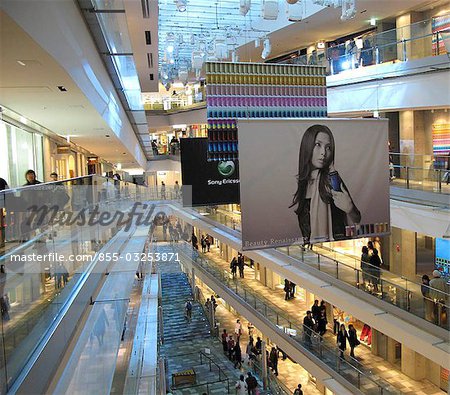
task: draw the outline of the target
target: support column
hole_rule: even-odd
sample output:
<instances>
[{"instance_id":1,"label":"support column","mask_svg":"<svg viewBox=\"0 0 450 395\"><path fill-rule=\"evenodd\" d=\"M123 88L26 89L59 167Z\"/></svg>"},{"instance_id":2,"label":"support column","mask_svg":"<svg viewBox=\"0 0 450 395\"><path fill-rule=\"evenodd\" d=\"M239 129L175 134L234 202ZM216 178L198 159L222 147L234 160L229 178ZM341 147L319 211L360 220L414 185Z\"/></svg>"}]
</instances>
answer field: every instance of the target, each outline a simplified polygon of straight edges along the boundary
<instances>
[{"instance_id":1,"label":"support column","mask_svg":"<svg viewBox=\"0 0 450 395\"><path fill-rule=\"evenodd\" d=\"M266 354L266 349L267 345L265 340L262 341L262 346L261 350L262 350L261 356L262 360L261 359L262 373L263 388L265 391L268 387L268 370Z\"/></svg>"},{"instance_id":2,"label":"support column","mask_svg":"<svg viewBox=\"0 0 450 395\"><path fill-rule=\"evenodd\" d=\"M426 358L414 351L402 345L401 370L405 374L411 378L415 380L422 380L426 378L427 374L427 367Z\"/></svg>"},{"instance_id":3,"label":"support column","mask_svg":"<svg viewBox=\"0 0 450 395\"><path fill-rule=\"evenodd\" d=\"M415 232L410 231L393 227L391 230L391 234L390 238L391 242L390 255L390 269L392 272L410 279L415 279L416 273L416 237Z\"/></svg>"}]
</instances>

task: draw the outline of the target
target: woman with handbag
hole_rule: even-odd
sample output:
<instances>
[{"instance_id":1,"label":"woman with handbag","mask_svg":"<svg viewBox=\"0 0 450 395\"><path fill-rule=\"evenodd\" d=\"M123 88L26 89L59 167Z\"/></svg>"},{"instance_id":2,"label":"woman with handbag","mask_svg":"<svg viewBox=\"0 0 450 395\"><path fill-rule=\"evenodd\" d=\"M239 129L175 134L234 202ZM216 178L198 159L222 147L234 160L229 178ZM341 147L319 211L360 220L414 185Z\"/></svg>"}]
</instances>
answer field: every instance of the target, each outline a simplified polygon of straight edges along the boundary
<instances>
[{"instance_id":1,"label":"woman with handbag","mask_svg":"<svg viewBox=\"0 0 450 395\"><path fill-rule=\"evenodd\" d=\"M346 349L347 344L348 334L345 328L345 324L341 324L340 329L337 335L337 342L340 352L340 357L343 358L344 358L344 352Z\"/></svg>"}]
</instances>

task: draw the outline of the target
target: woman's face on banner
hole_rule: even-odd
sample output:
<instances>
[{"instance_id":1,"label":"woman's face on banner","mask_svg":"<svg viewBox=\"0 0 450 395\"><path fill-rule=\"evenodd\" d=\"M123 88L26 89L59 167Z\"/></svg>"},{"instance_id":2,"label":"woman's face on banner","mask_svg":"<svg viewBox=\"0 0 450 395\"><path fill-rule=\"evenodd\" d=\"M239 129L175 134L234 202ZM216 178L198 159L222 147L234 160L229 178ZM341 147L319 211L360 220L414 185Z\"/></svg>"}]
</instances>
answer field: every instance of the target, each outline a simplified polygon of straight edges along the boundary
<instances>
[{"instance_id":1,"label":"woman's face on banner","mask_svg":"<svg viewBox=\"0 0 450 395\"><path fill-rule=\"evenodd\" d=\"M331 143L330 138L328 134L323 132L319 132L316 137L313 150L311 161L312 166L316 169L321 169L328 165L331 154Z\"/></svg>"}]
</instances>

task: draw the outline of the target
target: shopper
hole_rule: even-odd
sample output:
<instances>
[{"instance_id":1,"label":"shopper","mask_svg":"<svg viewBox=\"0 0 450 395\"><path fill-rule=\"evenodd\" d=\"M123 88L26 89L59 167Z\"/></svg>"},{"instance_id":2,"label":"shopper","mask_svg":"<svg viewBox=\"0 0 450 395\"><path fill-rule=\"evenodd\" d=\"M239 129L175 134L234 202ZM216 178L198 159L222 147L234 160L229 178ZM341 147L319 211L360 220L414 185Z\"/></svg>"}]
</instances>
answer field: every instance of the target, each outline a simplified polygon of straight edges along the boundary
<instances>
[{"instance_id":1,"label":"shopper","mask_svg":"<svg viewBox=\"0 0 450 395\"><path fill-rule=\"evenodd\" d=\"M206 252L206 242L205 237L203 234L201 237L200 245L201 243L202 253L204 253Z\"/></svg>"},{"instance_id":2,"label":"shopper","mask_svg":"<svg viewBox=\"0 0 450 395\"><path fill-rule=\"evenodd\" d=\"M343 358L344 356L344 350L345 352L347 346L348 334L347 332L344 324L341 324L340 329L337 335L337 344L339 348L340 352L340 357Z\"/></svg>"},{"instance_id":3,"label":"shopper","mask_svg":"<svg viewBox=\"0 0 450 395\"><path fill-rule=\"evenodd\" d=\"M210 236L208 235L207 234L205 240L207 251L208 252L210 252L211 240Z\"/></svg>"},{"instance_id":4,"label":"shopper","mask_svg":"<svg viewBox=\"0 0 450 395\"><path fill-rule=\"evenodd\" d=\"M307 129L303 136L300 148L299 159L299 169L297 177L297 189L290 207L296 206L295 212L303 238L305 244L317 240L324 241L345 239L345 228L349 223L360 223L361 214L355 205L348 190L334 166L335 154L335 144L333 135L330 129L324 125L313 125Z\"/></svg>"},{"instance_id":5,"label":"shopper","mask_svg":"<svg viewBox=\"0 0 450 395\"><path fill-rule=\"evenodd\" d=\"M371 283L370 268L369 262L370 262L369 250L367 246L363 246L362 248L361 261L361 267L362 277L363 287L365 288L367 284Z\"/></svg>"},{"instance_id":6,"label":"shopper","mask_svg":"<svg viewBox=\"0 0 450 395\"><path fill-rule=\"evenodd\" d=\"M230 264L230 267L233 278L235 278L237 273L237 260L234 256Z\"/></svg>"},{"instance_id":7,"label":"shopper","mask_svg":"<svg viewBox=\"0 0 450 395\"><path fill-rule=\"evenodd\" d=\"M188 322L189 323L191 322L192 318L192 304L190 300L187 300L185 304L185 315Z\"/></svg>"},{"instance_id":8,"label":"shopper","mask_svg":"<svg viewBox=\"0 0 450 395\"><path fill-rule=\"evenodd\" d=\"M235 386L236 390L236 395L243 395L247 394L248 391L247 384L245 381L244 375L240 375L240 377Z\"/></svg>"},{"instance_id":9,"label":"shopper","mask_svg":"<svg viewBox=\"0 0 450 395\"><path fill-rule=\"evenodd\" d=\"M221 336L222 340L223 352L226 354L228 351L228 341L227 343L228 335L226 329L224 329L222 334Z\"/></svg>"},{"instance_id":10,"label":"shopper","mask_svg":"<svg viewBox=\"0 0 450 395\"><path fill-rule=\"evenodd\" d=\"M292 282L290 282L290 299L296 298L295 297L295 292L296 284Z\"/></svg>"},{"instance_id":11,"label":"shopper","mask_svg":"<svg viewBox=\"0 0 450 395\"><path fill-rule=\"evenodd\" d=\"M161 195L161 199L164 200L166 199L166 186L163 180L161 183L161 190L160 188Z\"/></svg>"},{"instance_id":12,"label":"shopper","mask_svg":"<svg viewBox=\"0 0 450 395\"><path fill-rule=\"evenodd\" d=\"M248 362L250 365L250 360L252 360L255 346L254 345L254 340L252 336L250 336L249 339L249 341L246 347L246 353L248 358Z\"/></svg>"},{"instance_id":13,"label":"shopper","mask_svg":"<svg viewBox=\"0 0 450 395\"><path fill-rule=\"evenodd\" d=\"M373 248L373 253L371 257L370 258L369 262L371 266L372 275L372 279L374 287L374 291L377 292L379 291L380 273L381 275L380 269L381 271L381 260L378 254L378 250L375 248Z\"/></svg>"},{"instance_id":14,"label":"shopper","mask_svg":"<svg viewBox=\"0 0 450 395\"><path fill-rule=\"evenodd\" d=\"M234 330L236 338L236 341L239 342L239 339L242 334L242 325L239 319L237 319L235 326L235 330Z\"/></svg>"},{"instance_id":15,"label":"shopper","mask_svg":"<svg viewBox=\"0 0 450 395\"><path fill-rule=\"evenodd\" d=\"M276 348L274 347L272 347L269 355L269 359L271 368L275 375L276 376L278 376L278 352Z\"/></svg>"},{"instance_id":16,"label":"shopper","mask_svg":"<svg viewBox=\"0 0 450 395\"><path fill-rule=\"evenodd\" d=\"M314 328L315 324L311 311L308 310L305 317L304 318L303 322L304 328L304 332L305 342L309 344L310 345L312 344L311 339L312 332Z\"/></svg>"},{"instance_id":17,"label":"shopper","mask_svg":"<svg viewBox=\"0 0 450 395\"><path fill-rule=\"evenodd\" d=\"M260 355L262 352L262 341L260 337L257 337L257 340L255 346L257 354Z\"/></svg>"},{"instance_id":18,"label":"shopper","mask_svg":"<svg viewBox=\"0 0 450 395\"><path fill-rule=\"evenodd\" d=\"M339 324L340 310L335 306L333 306L333 334L336 335L339 330Z\"/></svg>"},{"instance_id":19,"label":"shopper","mask_svg":"<svg viewBox=\"0 0 450 395\"><path fill-rule=\"evenodd\" d=\"M235 343L232 336L233 335L229 335L228 344L228 357L231 361L232 360Z\"/></svg>"},{"instance_id":20,"label":"shopper","mask_svg":"<svg viewBox=\"0 0 450 395\"><path fill-rule=\"evenodd\" d=\"M317 321L317 330L320 336L323 337L326 332L327 321L326 316L325 310L321 310L320 316Z\"/></svg>"},{"instance_id":21,"label":"shopper","mask_svg":"<svg viewBox=\"0 0 450 395\"><path fill-rule=\"evenodd\" d=\"M254 395L258 386L258 383L256 379L252 374L253 373L249 372L248 371L246 381L249 395Z\"/></svg>"},{"instance_id":22,"label":"shopper","mask_svg":"<svg viewBox=\"0 0 450 395\"><path fill-rule=\"evenodd\" d=\"M192 245L195 250L198 250L198 239L194 233L194 231L192 231L191 240Z\"/></svg>"},{"instance_id":23,"label":"shopper","mask_svg":"<svg viewBox=\"0 0 450 395\"><path fill-rule=\"evenodd\" d=\"M213 307L214 311L215 311L218 305L216 300L214 296L215 295L211 295L211 306Z\"/></svg>"},{"instance_id":24,"label":"shopper","mask_svg":"<svg viewBox=\"0 0 450 395\"><path fill-rule=\"evenodd\" d=\"M239 365L239 368L242 368L242 354L240 346L239 341L236 341L233 352L234 360L234 368L237 368Z\"/></svg>"},{"instance_id":25,"label":"shopper","mask_svg":"<svg viewBox=\"0 0 450 395\"><path fill-rule=\"evenodd\" d=\"M289 280L285 279L284 282L284 284L285 300L289 300L291 295L291 284Z\"/></svg>"},{"instance_id":26,"label":"shopper","mask_svg":"<svg viewBox=\"0 0 450 395\"><path fill-rule=\"evenodd\" d=\"M208 313L210 313L212 305L210 300L208 297L205 303L205 307Z\"/></svg>"},{"instance_id":27,"label":"shopper","mask_svg":"<svg viewBox=\"0 0 450 395\"><path fill-rule=\"evenodd\" d=\"M240 278L244 278L244 259L241 253L239 256L238 254L238 265Z\"/></svg>"},{"instance_id":28,"label":"shopper","mask_svg":"<svg viewBox=\"0 0 450 395\"><path fill-rule=\"evenodd\" d=\"M175 199L179 199L180 197L180 186L178 182L179 181L175 181L174 187Z\"/></svg>"},{"instance_id":29,"label":"shopper","mask_svg":"<svg viewBox=\"0 0 450 395\"><path fill-rule=\"evenodd\" d=\"M360 343L357 336L357 332L353 325L351 323L348 328L348 340L350 348L350 356L354 358L355 358L354 351L355 347L357 347Z\"/></svg>"},{"instance_id":30,"label":"shopper","mask_svg":"<svg viewBox=\"0 0 450 395\"><path fill-rule=\"evenodd\" d=\"M294 395L303 395L303 392L301 388L302 388L302 384L298 384L298 385L294 392Z\"/></svg>"},{"instance_id":31,"label":"shopper","mask_svg":"<svg viewBox=\"0 0 450 395\"><path fill-rule=\"evenodd\" d=\"M425 274L422 277L421 294L422 292L424 303L424 311L425 319L429 321L433 320L433 312L434 304L432 298L431 300L430 291L430 280L429 276Z\"/></svg>"},{"instance_id":32,"label":"shopper","mask_svg":"<svg viewBox=\"0 0 450 395\"><path fill-rule=\"evenodd\" d=\"M315 322L317 322L319 318L321 309L320 310L319 301L317 300L315 300L313 306L311 307L312 317L314 318Z\"/></svg>"},{"instance_id":33,"label":"shopper","mask_svg":"<svg viewBox=\"0 0 450 395\"><path fill-rule=\"evenodd\" d=\"M40 184L41 182L37 180L37 177L35 171L30 169L25 174L26 183L23 185L26 186Z\"/></svg>"}]
</instances>

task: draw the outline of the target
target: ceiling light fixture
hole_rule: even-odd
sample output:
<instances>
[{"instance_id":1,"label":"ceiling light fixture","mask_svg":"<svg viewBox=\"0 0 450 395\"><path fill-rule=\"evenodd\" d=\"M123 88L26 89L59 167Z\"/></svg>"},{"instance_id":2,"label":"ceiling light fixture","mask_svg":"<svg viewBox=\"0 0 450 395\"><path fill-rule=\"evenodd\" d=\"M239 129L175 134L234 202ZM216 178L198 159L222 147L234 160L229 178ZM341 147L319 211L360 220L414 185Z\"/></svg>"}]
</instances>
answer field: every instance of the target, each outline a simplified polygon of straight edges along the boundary
<instances>
[{"instance_id":1,"label":"ceiling light fixture","mask_svg":"<svg viewBox=\"0 0 450 395\"><path fill-rule=\"evenodd\" d=\"M240 14L244 16L248 13L251 7L251 0L240 0Z\"/></svg>"},{"instance_id":2,"label":"ceiling light fixture","mask_svg":"<svg viewBox=\"0 0 450 395\"><path fill-rule=\"evenodd\" d=\"M270 39L268 38L266 38L263 43L263 50L261 55L262 59L268 59L266 58L270 55L272 47L271 49L271 46Z\"/></svg>"},{"instance_id":3,"label":"ceiling light fixture","mask_svg":"<svg viewBox=\"0 0 450 395\"><path fill-rule=\"evenodd\" d=\"M377 22L375 18L371 18L370 21L370 25L372 26L376 26L376 22Z\"/></svg>"},{"instance_id":4,"label":"ceiling light fixture","mask_svg":"<svg viewBox=\"0 0 450 395\"><path fill-rule=\"evenodd\" d=\"M264 0L263 4L262 13L263 19L268 20L276 20L278 17L279 9L278 4L278 0Z\"/></svg>"},{"instance_id":5,"label":"ceiling light fixture","mask_svg":"<svg viewBox=\"0 0 450 395\"><path fill-rule=\"evenodd\" d=\"M178 11L181 12L185 12L187 7L187 0L174 0L175 3Z\"/></svg>"}]
</instances>

